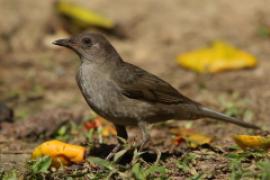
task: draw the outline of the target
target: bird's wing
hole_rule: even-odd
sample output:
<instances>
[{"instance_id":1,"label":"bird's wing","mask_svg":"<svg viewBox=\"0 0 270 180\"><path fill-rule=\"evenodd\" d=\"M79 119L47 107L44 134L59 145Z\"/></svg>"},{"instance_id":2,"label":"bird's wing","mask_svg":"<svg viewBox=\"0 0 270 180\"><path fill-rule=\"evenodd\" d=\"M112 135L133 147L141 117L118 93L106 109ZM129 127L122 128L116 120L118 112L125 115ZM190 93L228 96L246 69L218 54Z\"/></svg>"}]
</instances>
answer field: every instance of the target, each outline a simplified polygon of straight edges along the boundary
<instances>
[{"instance_id":1,"label":"bird's wing","mask_svg":"<svg viewBox=\"0 0 270 180\"><path fill-rule=\"evenodd\" d=\"M114 80L120 88L122 92L122 94L130 98L156 103L170 104L189 103L196 103L181 94L169 84L156 76L147 72L140 68L131 64L125 63L120 67L114 75Z\"/></svg>"}]
</instances>

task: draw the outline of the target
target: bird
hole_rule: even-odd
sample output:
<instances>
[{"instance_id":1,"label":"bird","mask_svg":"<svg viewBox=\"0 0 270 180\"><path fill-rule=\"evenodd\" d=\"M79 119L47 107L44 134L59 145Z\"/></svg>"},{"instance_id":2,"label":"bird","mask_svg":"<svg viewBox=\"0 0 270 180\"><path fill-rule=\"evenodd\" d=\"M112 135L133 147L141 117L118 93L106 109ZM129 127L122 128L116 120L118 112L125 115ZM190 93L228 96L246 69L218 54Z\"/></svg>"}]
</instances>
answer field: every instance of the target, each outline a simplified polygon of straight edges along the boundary
<instances>
[{"instance_id":1,"label":"bird","mask_svg":"<svg viewBox=\"0 0 270 180\"><path fill-rule=\"evenodd\" d=\"M128 126L138 126L142 134L142 140L140 144L142 147L149 142L150 136L147 127L148 124L167 121L171 119L180 120L194 120L202 118L210 118L238 125L246 128L257 129L261 129L257 126L213 110L201 104L190 99L182 94L167 82L153 74L137 66L123 60L119 54L109 41L102 34L94 32L84 32L68 38L55 40L52 44L65 47L75 52L79 57L80 61L80 65L77 71L76 78L77 83L82 94L89 106L93 110L99 115L114 124L118 136L124 139L128 139L128 134L126 128Z\"/></svg>"}]
</instances>

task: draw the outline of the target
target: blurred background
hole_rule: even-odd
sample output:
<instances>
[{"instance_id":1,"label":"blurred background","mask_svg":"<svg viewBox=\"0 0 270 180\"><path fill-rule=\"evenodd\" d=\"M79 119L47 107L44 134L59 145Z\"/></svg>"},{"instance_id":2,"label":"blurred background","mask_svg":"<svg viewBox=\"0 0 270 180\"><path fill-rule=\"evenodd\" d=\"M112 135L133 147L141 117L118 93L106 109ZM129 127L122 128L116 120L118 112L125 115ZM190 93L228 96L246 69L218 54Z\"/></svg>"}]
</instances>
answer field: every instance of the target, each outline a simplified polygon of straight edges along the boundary
<instances>
[{"instance_id":1,"label":"blurred background","mask_svg":"<svg viewBox=\"0 0 270 180\"><path fill-rule=\"evenodd\" d=\"M270 60L270 0L245 0L233 1L221 0L217 1L209 0L169 0L165 1L145 0L128 1L124 0L91 0L56 1L50 0L43 1L29 0L0 0L0 100L3 105L14 110L14 121L23 121L42 112L52 112L44 115L52 114L59 109L64 109L70 113L89 116L90 112L75 82L75 74L79 64L79 59L75 54L63 48L53 46L51 42L57 39L70 36L86 30L102 32L107 37L125 60L141 67L159 76L170 83L185 95L208 106L233 116L237 116L266 127L270 127ZM258 63L254 68L223 72L212 74L205 73L201 74L181 67L176 60L178 55L204 47L217 40L221 40L255 56ZM229 135L246 130L230 124L218 124L212 121L204 120L191 124L187 122L178 122L184 126L192 126L207 134L220 136ZM166 136L158 133L154 130L152 136ZM85 14L86 8L90 14Z\"/></svg>"}]
</instances>

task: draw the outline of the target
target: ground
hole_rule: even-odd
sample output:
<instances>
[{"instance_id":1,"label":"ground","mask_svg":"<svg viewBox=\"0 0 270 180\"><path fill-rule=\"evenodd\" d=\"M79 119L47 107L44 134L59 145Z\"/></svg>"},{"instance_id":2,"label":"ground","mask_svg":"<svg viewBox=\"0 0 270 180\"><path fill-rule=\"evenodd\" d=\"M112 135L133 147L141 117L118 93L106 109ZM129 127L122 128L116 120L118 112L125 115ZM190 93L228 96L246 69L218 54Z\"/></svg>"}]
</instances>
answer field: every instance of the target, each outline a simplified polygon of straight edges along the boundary
<instances>
[{"instance_id":1,"label":"ground","mask_svg":"<svg viewBox=\"0 0 270 180\"><path fill-rule=\"evenodd\" d=\"M115 0L113 4L109 0L89 1L75 1L106 16L120 23L127 37L123 39L110 35L106 35L115 47L126 61L137 65L157 75L169 82L183 94L214 109L244 118L251 122L261 126L267 131L270 127L269 117L270 113L270 78L270 60L270 36L262 32L262 28L270 27L270 0L255 1L251 0L231 1L222 0L218 1L180 0L161 1L151 0L139 0L135 1ZM75 117L87 117L92 113L81 95L74 78L79 62L78 57L65 49L54 47L49 42L61 37L48 35L50 27L55 25L55 16L51 1L39 1L29 0L22 2L17 0L7 1L1 0L0 5L1 12L0 45L0 100L6 103L15 110L15 122L21 122L39 114L51 116L54 110L67 111ZM230 124L219 123L206 119L195 121L171 121L165 124L155 124L151 131L152 141L150 148L159 148L163 153L158 166L166 169L165 177L170 177L174 179L242 179L262 179L265 172L261 169L263 162L269 166L269 155L256 152L239 153L235 148L232 136L239 133L248 134L256 133ZM258 66L252 69L227 72L212 75L206 74L198 74L181 68L176 62L176 56L187 51L206 46L210 42L215 40L224 40L256 56L258 60ZM45 140L41 138L33 140L17 139L10 133L6 135L0 132L0 169L4 172L15 169L20 173L27 171L25 164L29 158L29 154L37 144ZM214 141L208 146L199 147L194 149L181 145L177 146L171 143L172 135L169 129L178 127L191 127L194 131L214 137ZM125 166L122 170L117 164L117 170L122 171L135 178L134 168ZM129 132L131 143L139 133L137 129L131 127ZM84 137L75 133L76 138L69 141L77 144L84 142ZM145 168L151 167L152 161L141 163L141 158L138 163ZM109 144L115 143L115 139L110 137L104 140ZM102 172L106 175L106 168Z\"/></svg>"}]
</instances>

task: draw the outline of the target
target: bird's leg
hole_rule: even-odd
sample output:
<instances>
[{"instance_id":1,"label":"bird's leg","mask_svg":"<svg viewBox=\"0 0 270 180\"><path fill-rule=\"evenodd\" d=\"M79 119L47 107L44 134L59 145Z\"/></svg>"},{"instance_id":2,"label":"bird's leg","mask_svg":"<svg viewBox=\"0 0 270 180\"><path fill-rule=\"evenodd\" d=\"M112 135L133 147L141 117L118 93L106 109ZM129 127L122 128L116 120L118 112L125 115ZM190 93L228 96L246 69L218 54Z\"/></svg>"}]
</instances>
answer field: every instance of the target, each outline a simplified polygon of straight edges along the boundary
<instances>
[{"instance_id":1,"label":"bird's leg","mask_svg":"<svg viewBox=\"0 0 270 180\"><path fill-rule=\"evenodd\" d=\"M117 132L117 136L126 140L128 139L128 136L125 126L118 125L114 124L115 127ZM120 148L123 143L124 142L120 139L118 139L118 143L109 154L106 158L106 160L110 160Z\"/></svg>"},{"instance_id":2,"label":"bird's leg","mask_svg":"<svg viewBox=\"0 0 270 180\"><path fill-rule=\"evenodd\" d=\"M142 151L144 147L150 140L150 136L148 132L147 125L148 124L144 121L139 121L138 123L138 127L139 127L142 133L142 137L143 135L142 139L139 149L139 151Z\"/></svg>"},{"instance_id":3,"label":"bird's leg","mask_svg":"<svg viewBox=\"0 0 270 180\"><path fill-rule=\"evenodd\" d=\"M148 124L144 121L139 121L138 125L140 129L142 132L142 141L140 145L139 146L139 151L142 151L144 147L150 140L150 136L148 132L147 125ZM158 163L158 160L159 162L161 156L161 152L157 149L153 148L155 149L150 148L148 149L152 149L157 155L156 162L154 163Z\"/></svg>"},{"instance_id":4,"label":"bird's leg","mask_svg":"<svg viewBox=\"0 0 270 180\"><path fill-rule=\"evenodd\" d=\"M117 125L115 125L116 130L117 132L117 136L124 139L125 140L129 139L128 138L128 136L125 126ZM118 139L118 142L121 144L124 142Z\"/></svg>"}]
</instances>

